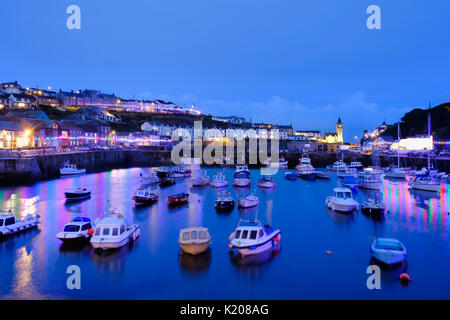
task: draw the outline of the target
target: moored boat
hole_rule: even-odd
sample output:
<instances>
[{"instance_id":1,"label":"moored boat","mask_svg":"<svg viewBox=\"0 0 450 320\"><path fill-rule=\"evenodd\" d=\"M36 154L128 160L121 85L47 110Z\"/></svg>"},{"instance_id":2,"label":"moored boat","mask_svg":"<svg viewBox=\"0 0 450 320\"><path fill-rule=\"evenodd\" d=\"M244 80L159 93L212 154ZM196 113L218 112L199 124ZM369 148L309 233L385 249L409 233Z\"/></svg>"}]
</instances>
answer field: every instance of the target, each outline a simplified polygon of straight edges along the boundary
<instances>
[{"instance_id":1,"label":"moored boat","mask_svg":"<svg viewBox=\"0 0 450 320\"><path fill-rule=\"evenodd\" d=\"M310 180L314 180L316 177L316 171L312 166L310 167L305 167L307 166L303 167L298 170L298 176L303 179Z\"/></svg>"},{"instance_id":2,"label":"moored boat","mask_svg":"<svg viewBox=\"0 0 450 320\"><path fill-rule=\"evenodd\" d=\"M297 180L297 173L293 172L285 172L284 175L287 180Z\"/></svg>"},{"instance_id":3,"label":"moored boat","mask_svg":"<svg viewBox=\"0 0 450 320\"><path fill-rule=\"evenodd\" d=\"M214 175L213 179L211 183L212 187L214 187L219 188L224 187L228 185L228 181L225 176L220 172L215 175Z\"/></svg>"},{"instance_id":4,"label":"moored boat","mask_svg":"<svg viewBox=\"0 0 450 320\"><path fill-rule=\"evenodd\" d=\"M189 194L185 193L181 193L179 194L171 195L167 197L168 203L172 205L181 204L187 203L189 200Z\"/></svg>"},{"instance_id":5,"label":"moored boat","mask_svg":"<svg viewBox=\"0 0 450 320\"><path fill-rule=\"evenodd\" d=\"M378 238L374 240L371 246L371 250L372 256L377 260L389 265L401 263L406 258L407 252L406 248L400 241L396 239L386 238Z\"/></svg>"},{"instance_id":6,"label":"moored boat","mask_svg":"<svg viewBox=\"0 0 450 320\"><path fill-rule=\"evenodd\" d=\"M334 195L327 197L326 202L328 208L334 211L345 212L351 212L358 209L359 205L357 201L353 199L352 193L350 189L346 188L333 188Z\"/></svg>"},{"instance_id":7,"label":"moored boat","mask_svg":"<svg viewBox=\"0 0 450 320\"><path fill-rule=\"evenodd\" d=\"M344 170L348 167L347 166L343 160L339 160L333 163L335 164L332 165L328 165L327 168L328 170L335 171Z\"/></svg>"},{"instance_id":8,"label":"moored boat","mask_svg":"<svg viewBox=\"0 0 450 320\"><path fill-rule=\"evenodd\" d=\"M254 194L250 194L252 195L247 195L247 196L240 199L239 198L238 205L241 208L248 208L257 206L259 202L259 198Z\"/></svg>"},{"instance_id":9,"label":"moored boat","mask_svg":"<svg viewBox=\"0 0 450 320\"><path fill-rule=\"evenodd\" d=\"M149 188L140 188L135 191L134 197L133 195L132 199L136 205L145 204L150 204L155 202L158 201L159 197L156 193L152 192L153 191Z\"/></svg>"},{"instance_id":10,"label":"moored boat","mask_svg":"<svg viewBox=\"0 0 450 320\"><path fill-rule=\"evenodd\" d=\"M235 178L236 177L241 174L244 174L248 176L250 175L250 172L247 165L237 165L234 174Z\"/></svg>"},{"instance_id":11,"label":"moored boat","mask_svg":"<svg viewBox=\"0 0 450 320\"><path fill-rule=\"evenodd\" d=\"M215 208L219 210L230 210L234 208L235 204L235 202L233 198L232 197L230 192L219 192L215 201Z\"/></svg>"},{"instance_id":12,"label":"moored boat","mask_svg":"<svg viewBox=\"0 0 450 320\"><path fill-rule=\"evenodd\" d=\"M436 179L428 175L419 175L414 177L409 181L408 182L409 186L413 189L432 192L436 192L438 191L440 186L440 182Z\"/></svg>"},{"instance_id":13,"label":"moored boat","mask_svg":"<svg viewBox=\"0 0 450 320\"><path fill-rule=\"evenodd\" d=\"M91 196L91 192L89 189L78 187L70 187L66 189L64 193L67 200L74 200L72 201L88 198Z\"/></svg>"},{"instance_id":14,"label":"moored boat","mask_svg":"<svg viewBox=\"0 0 450 320\"><path fill-rule=\"evenodd\" d=\"M272 248L280 242L281 238L281 230L273 228L269 225L262 226L261 222L256 220L255 221L245 220L241 219L235 231L230 235L229 240L230 240L229 247L231 249L236 248L239 253L243 256L247 256L257 254L263 252Z\"/></svg>"},{"instance_id":15,"label":"moored boat","mask_svg":"<svg viewBox=\"0 0 450 320\"><path fill-rule=\"evenodd\" d=\"M361 209L362 213L369 215L384 215L385 207L384 202L378 199L368 199L363 201L361 205Z\"/></svg>"},{"instance_id":16,"label":"moored boat","mask_svg":"<svg viewBox=\"0 0 450 320\"><path fill-rule=\"evenodd\" d=\"M233 183L233 186L240 187L249 187L251 184L251 180L244 174L238 174Z\"/></svg>"},{"instance_id":17,"label":"moored boat","mask_svg":"<svg viewBox=\"0 0 450 320\"><path fill-rule=\"evenodd\" d=\"M185 178L191 176L191 170L185 168L184 166L180 165L176 167L176 168L172 170L171 175L172 178Z\"/></svg>"},{"instance_id":18,"label":"moored boat","mask_svg":"<svg viewBox=\"0 0 450 320\"><path fill-rule=\"evenodd\" d=\"M157 177L161 179L170 177L171 173L171 171L169 167L159 167L157 170Z\"/></svg>"},{"instance_id":19,"label":"moored boat","mask_svg":"<svg viewBox=\"0 0 450 320\"><path fill-rule=\"evenodd\" d=\"M348 168L342 170L338 170L337 173L336 173L339 178L343 178L347 176L351 176L356 177L358 176L358 172L356 168L352 168L348 167Z\"/></svg>"},{"instance_id":20,"label":"moored boat","mask_svg":"<svg viewBox=\"0 0 450 320\"><path fill-rule=\"evenodd\" d=\"M15 214L14 216L11 210L7 212L0 214L0 238L15 234L24 231L37 227L39 220L39 215L34 215L29 214L25 217L23 221L16 219Z\"/></svg>"},{"instance_id":21,"label":"moored boat","mask_svg":"<svg viewBox=\"0 0 450 320\"><path fill-rule=\"evenodd\" d=\"M187 228L180 230L178 242L183 252L193 255L197 255L202 253L206 251L212 242L211 237L207 228L199 227L190 227L192 228Z\"/></svg>"},{"instance_id":22,"label":"moored boat","mask_svg":"<svg viewBox=\"0 0 450 320\"><path fill-rule=\"evenodd\" d=\"M350 168L354 168L358 170L363 168L363 166L361 162L357 161L352 161L349 165L348 167Z\"/></svg>"},{"instance_id":23,"label":"moored boat","mask_svg":"<svg viewBox=\"0 0 450 320\"><path fill-rule=\"evenodd\" d=\"M173 178L161 178L159 182L159 184L161 187L165 187L174 185L176 184L176 180Z\"/></svg>"},{"instance_id":24,"label":"moored boat","mask_svg":"<svg viewBox=\"0 0 450 320\"><path fill-rule=\"evenodd\" d=\"M372 170L365 170L359 174L358 177L359 187L361 188L368 189L377 190L381 189L382 185L382 175L380 172Z\"/></svg>"},{"instance_id":25,"label":"moored boat","mask_svg":"<svg viewBox=\"0 0 450 320\"><path fill-rule=\"evenodd\" d=\"M315 170L314 172L316 176L316 178L321 179L330 179L331 177L331 172L319 170Z\"/></svg>"},{"instance_id":26,"label":"moored boat","mask_svg":"<svg viewBox=\"0 0 450 320\"><path fill-rule=\"evenodd\" d=\"M267 176L263 176L263 178L259 180L258 185L259 187L264 188L273 188L275 185L275 183L271 177Z\"/></svg>"},{"instance_id":27,"label":"moored boat","mask_svg":"<svg viewBox=\"0 0 450 320\"><path fill-rule=\"evenodd\" d=\"M61 176L66 175L76 175L86 173L86 169L79 169L76 164L73 164L68 161L66 161L63 166L64 167L60 168L60 174Z\"/></svg>"},{"instance_id":28,"label":"moored boat","mask_svg":"<svg viewBox=\"0 0 450 320\"><path fill-rule=\"evenodd\" d=\"M140 228L138 224L128 224L122 214L112 211L111 215L100 220L96 225L95 230L90 242L94 249L100 249L105 251L111 249L117 249L123 247L131 241L135 241L140 234Z\"/></svg>"},{"instance_id":29,"label":"moored boat","mask_svg":"<svg viewBox=\"0 0 450 320\"><path fill-rule=\"evenodd\" d=\"M90 239L94 232L94 225L89 218L83 217L76 217L69 223L64 226L63 230L57 233L56 237L64 243L73 243L86 241Z\"/></svg>"},{"instance_id":30,"label":"moored boat","mask_svg":"<svg viewBox=\"0 0 450 320\"><path fill-rule=\"evenodd\" d=\"M152 173L148 176L144 176L141 172L140 175L141 179L141 183L146 184L155 184L160 182L160 178L158 177L157 172L150 172Z\"/></svg>"}]
</instances>

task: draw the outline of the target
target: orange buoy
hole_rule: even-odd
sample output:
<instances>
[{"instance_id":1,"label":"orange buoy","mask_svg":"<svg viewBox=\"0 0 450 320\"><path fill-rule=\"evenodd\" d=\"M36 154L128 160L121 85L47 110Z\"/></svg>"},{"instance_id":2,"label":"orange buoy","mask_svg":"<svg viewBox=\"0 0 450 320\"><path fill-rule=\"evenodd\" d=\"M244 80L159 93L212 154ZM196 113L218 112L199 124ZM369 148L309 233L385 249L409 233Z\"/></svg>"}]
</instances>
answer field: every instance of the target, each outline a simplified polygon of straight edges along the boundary
<instances>
[{"instance_id":1,"label":"orange buoy","mask_svg":"<svg viewBox=\"0 0 450 320\"><path fill-rule=\"evenodd\" d=\"M89 229L88 232L89 235L93 235L94 233L94 229Z\"/></svg>"},{"instance_id":2,"label":"orange buoy","mask_svg":"<svg viewBox=\"0 0 450 320\"><path fill-rule=\"evenodd\" d=\"M329 250L326 250L326 252L329 256L330 255L333 253Z\"/></svg>"},{"instance_id":3,"label":"orange buoy","mask_svg":"<svg viewBox=\"0 0 450 320\"><path fill-rule=\"evenodd\" d=\"M402 284L407 285L411 280L410 276L406 273L402 273L400 276L400 280Z\"/></svg>"}]
</instances>

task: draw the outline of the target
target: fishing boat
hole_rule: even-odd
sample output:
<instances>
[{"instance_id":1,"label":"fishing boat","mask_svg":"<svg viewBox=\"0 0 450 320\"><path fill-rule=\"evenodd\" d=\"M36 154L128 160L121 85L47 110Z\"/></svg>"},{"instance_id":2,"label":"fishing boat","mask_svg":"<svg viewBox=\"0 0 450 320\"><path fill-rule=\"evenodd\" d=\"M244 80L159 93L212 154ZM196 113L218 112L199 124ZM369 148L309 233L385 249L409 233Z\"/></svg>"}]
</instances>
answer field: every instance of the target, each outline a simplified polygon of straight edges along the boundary
<instances>
[{"instance_id":1,"label":"fishing boat","mask_svg":"<svg viewBox=\"0 0 450 320\"><path fill-rule=\"evenodd\" d=\"M157 177L161 179L170 177L170 176L172 172L169 167L159 167L157 170Z\"/></svg>"},{"instance_id":2,"label":"fishing boat","mask_svg":"<svg viewBox=\"0 0 450 320\"><path fill-rule=\"evenodd\" d=\"M210 181L209 176L206 175L206 171L205 171L203 176L200 176L192 178L190 182L192 187L199 187L206 186L210 184Z\"/></svg>"},{"instance_id":3,"label":"fishing boat","mask_svg":"<svg viewBox=\"0 0 450 320\"><path fill-rule=\"evenodd\" d=\"M164 187L166 187L171 186L176 184L176 182L175 178L168 177L166 178L160 178L159 185L159 186Z\"/></svg>"},{"instance_id":4,"label":"fishing boat","mask_svg":"<svg viewBox=\"0 0 450 320\"><path fill-rule=\"evenodd\" d=\"M326 202L328 208L334 211L345 212L351 212L358 209L359 205L357 201L353 199L352 193L350 189L346 188L333 188L334 194L335 195L327 197Z\"/></svg>"},{"instance_id":5,"label":"fishing boat","mask_svg":"<svg viewBox=\"0 0 450 320\"><path fill-rule=\"evenodd\" d=\"M68 161L66 161L63 166L64 167L60 168L60 174L61 176L66 175L76 175L86 173L86 169L78 169L76 164L73 164Z\"/></svg>"},{"instance_id":6,"label":"fishing boat","mask_svg":"<svg viewBox=\"0 0 450 320\"><path fill-rule=\"evenodd\" d=\"M278 161L279 162L272 162L271 159L269 159L266 161L265 162L266 167L271 168L284 169L288 168L288 161L286 160L282 157L280 157Z\"/></svg>"},{"instance_id":7,"label":"fishing boat","mask_svg":"<svg viewBox=\"0 0 450 320\"><path fill-rule=\"evenodd\" d=\"M180 230L178 242L180 246L182 251L188 254L195 255L201 254L207 250L212 241L211 237L207 228L199 227L190 227L192 228L187 228Z\"/></svg>"},{"instance_id":8,"label":"fishing boat","mask_svg":"<svg viewBox=\"0 0 450 320\"><path fill-rule=\"evenodd\" d=\"M239 198L238 205L241 208L249 208L257 206L259 202L259 198L253 193L253 194L247 196L240 199Z\"/></svg>"},{"instance_id":9,"label":"fishing boat","mask_svg":"<svg viewBox=\"0 0 450 320\"><path fill-rule=\"evenodd\" d=\"M316 176L316 178L321 179L330 179L331 177L331 172L324 171L320 170L315 170L314 172Z\"/></svg>"},{"instance_id":10,"label":"fishing boat","mask_svg":"<svg viewBox=\"0 0 450 320\"><path fill-rule=\"evenodd\" d=\"M311 164L311 162L310 158L306 155L305 155L300 158L300 162L296 167L295 169L298 171L300 171L305 168L314 170L314 168Z\"/></svg>"},{"instance_id":11,"label":"fishing boat","mask_svg":"<svg viewBox=\"0 0 450 320\"><path fill-rule=\"evenodd\" d=\"M136 205L146 204L150 204L155 202L158 201L159 197L156 193L152 192L153 191L149 188L140 188L135 191L134 197L133 195L132 199Z\"/></svg>"},{"instance_id":12,"label":"fishing boat","mask_svg":"<svg viewBox=\"0 0 450 320\"><path fill-rule=\"evenodd\" d=\"M233 183L233 186L238 187L247 187L251 185L251 180L250 180L248 175L244 172L241 172L236 175L235 174L235 179Z\"/></svg>"},{"instance_id":13,"label":"fishing boat","mask_svg":"<svg viewBox=\"0 0 450 320\"><path fill-rule=\"evenodd\" d=\"M140 233L140 228L138 224L128 224L123 215L112 210L110 216L104 218L97 223L95 229L94 234L91 239L90 242L94 249L99 249L105 251L111 249L117 249L122 247L132 241L136 240Z\"/></svg>"},{"instance_id":14,"label":"fishing boat","mask_svg":"<svg viewBox=\"0 0 450 320\"><path fill-rule=\"evenodd\" d=\"M258 185L259 187L264 188L273 188L275 186L275 182L273 180L270 176L263 176L263 178L259 180Z\"/></svg>"},{"instance_id":15,"label":"fishing boat","mask_svg":"<svg viewBox=\"0 0 450 320\"><path fill-rule=\"evenodd\" d=\"M25 217L23 221L17 219L10 209L8 212L2 213L0 215L0 238L16 234L20 232L28 230L37 227L39 220L39 215L32 216L34 215L29 214Z\"/></svg>"},{"instance_id":16,"label":"fishing boat","mask_svg":"<svg viewBox=\"0 0 450 320\"><path fill-rule=\"evenodd\" d=\"M413 189L418 190L433 192L437 192L439 189L440 185L440 181L434 178L429 175L419 175L412 178L412 179L408 181L409 186Z\"/></svg>"},{"instance_id":17,"label":"fishing boat","mask_svg":"<svg viewBox=\"0 0 450 320\"><path fill-rule=\"evenodd\" d=\"M181 194L169 195L167 199L169 204L171 205L184 204L188 202L189 200L189 194L185 193L179 193Z\"/></svg>"},{"instance_id":18,"label":"fishing boat","mask_svg":"<svg viewBox=\"0 0 450 320\"><path fill-rule=\"evenodd\" d=\"M234 208L235 204L235 202L233 198L232 197L230 192L219 192L215 201L215 208L219 210L229 210Z\"/></svg>"},{"instance_id":19,"label":"fishing boat","mask_svg":"<svg viewBox=\"0 0 450 320\"><path fill-rule=\"evenodd\" d=\"M385 207L384 202L379 199L368 199L363 201L361 205L361 209L362 213L369 215L383 215L385 210Z\"/></svg>"},{"instance_id":20,"label":"fishing boat","mask_svg":"<svg viewBox=\"0 0 450 320\"><path fill-rule=\"evenodd\" d=\"M346 187L352 190L356 190L358 188L359 184L358 179L353 176L345 176L343 179L343 180L342 184Z\"/></svg>"},{"instance_id":21,"label":"fishing boat","mask_svg":"<svg viewBox=\"0 0 450 320\"><path fill-rule=\"evenodd\" d=\"M359 187L362 188L366 189L379 190L382 186L382 175L380 172L373 170L364 170L363 172L359 173L358 177Z\"/></svg>"},{"instance_id":22,"label":"fishing boat","mask_svg":"<svg viewBox=\"0 0 450 320\"><path fill-rule=\"evenodd\" d=\"M361 169L363 168L363 167L362 163L358 161L352 161L348 167L351 168L358 169L356 170Z\"/></svg>"},{"instance_id":23,"label":"fishing boat","mask_svg":"<svg viewBox=\"0 0 450 320\"><path fill-rule=\"evenodd\" d=\"M358 170L356 168L352 168L348 167L342 170L338 170L337 173L336 173L339 178L343 178L347 176L351 176L356 177L358 176Z\"/></svg>"},{"instance_id":24,"label":"fishing boat","mask_svg":"<svg viewBox=\"0 0 450 320\"><path fill-rule=\"evenodd\" d=\"M191 170L184 168L184 166L180 165L173 169L170 176L173 178L185 178L191 176Z\"/></svg>"},{"instance_id":25,"label":"fishing boat","mask_svg":"<svg viewBox=\"0 0 450 320\"><path fill-rule=\"evenodd\" d=\"M82 242L90 239L94 232L94 225L89 218L85 217L76 217L69 223L65 225L62 231L57 233L56 237L64 243L73 243Z\"/></svg>"},{"instance_id":26,"label":"fishing boat","mask_svg":"<svg viewBox=\"0 0 450 320\"><path fill-rule=\"evenodd\" d=\"M388 178L401 179L405 179L408 174L409 174L409 170L408 170L404 168L390 168L384 172L384 177Z\"/></svg>"},{"instance_id":27,"label":"fishing boat","mask_svg":"<svg viewBox=\"0 0 450 320\"><path fill-rule=\"evenodd\" d=\"M314 180L316 177L316 171L312 166L310 167L304 166L298 170L298 176L303 179L310 180Z\"/></svg>"},{"instance_id":28,"label":"fishing boat","mask_svg":"<svg viewBox=\"0 0 450 320\"><path fill-rule=\"evenodd\" d=\"M389 265L401 263L406 258L407 252L406 248L399 240L390 238L378 238L372 242L370 251L371 251L373 257L377 260Z\"/></svg>"},{"instance_id":29,"label":"fishing boat","mask_svg":"<svg viewBox=\"0 0 450 320\"><path fill-rule=\"evenodd\" d=\"M67 200L74 200L72 201L88 198L91 196L91 192L89 189L78 187L69 187L68 189L67 187L64 193Z\"/></svg>"},{"instance_id":30,"label":"fishing boat","mask_svg":"<svg viewBox=\"0 0 450 320\"><path fill-rule=\"evenodd\" d=\"M297 173L293 172L285 172L284 175L287 180L297 180Z\"/></svg>"},{"instance_id":31,"label":"fishing boat","mask_svg":"<svg viewBox=\"0 0 450 320\"><path fill-rule=\"evenodd\" d=\"M160 178L158 176L157 172L150 172L152 173L148 176L145 176L141 173L140 172L141 182L143 184L155 184L160 182Z\"/></svg>"},{"instance_id":32,"label":"fishing boat","mask_svg":"<svg viewBox=\"0 0 450 320\"><path fill-rule=\"evenodd\" d=\"M343 160L339 160L333 163L335 164L332 165L328 165L327 168L328 170L335 171L345 170L347 167L347 166Z\"/></svg>"},{"instance_id":33,"label":"fishing boat","mask_svg":"<svg viewBox=\"0 0 450 320\"><path fill-rule=\"evenodd\" d=\"M236 177L239 175L246 174L244 175L250 176L250 172L247 165L237 165L234 174L235 178Z\"/></svg>"},{"instance_id":34,"label":"fishing boat","mask_svg":"<svg viewBox=\"0 0 450 320\"><path fill-rule=\"evenodd\" d=\"M281 230L273 228L269 225L262 226L261 222L255 219L254 221L241 219L235 231L229 237L230 242L229 245L229 249L235 248L243 257L260 253L273 248L275 246L280 243L281 237Z\"/></svg>"},{"instance_id":35,"label":"fishing boat","mask_svg":"<svg viewBox=\"0 0 450 320\"><path fill-rule=\"evenodd\" d=\"M225 176L220 171L218 174L214 175L213 179L211 183L212 187L214 187L219 188L224 187L228 185L228 181Z\"/></svg>"}]
</instances>

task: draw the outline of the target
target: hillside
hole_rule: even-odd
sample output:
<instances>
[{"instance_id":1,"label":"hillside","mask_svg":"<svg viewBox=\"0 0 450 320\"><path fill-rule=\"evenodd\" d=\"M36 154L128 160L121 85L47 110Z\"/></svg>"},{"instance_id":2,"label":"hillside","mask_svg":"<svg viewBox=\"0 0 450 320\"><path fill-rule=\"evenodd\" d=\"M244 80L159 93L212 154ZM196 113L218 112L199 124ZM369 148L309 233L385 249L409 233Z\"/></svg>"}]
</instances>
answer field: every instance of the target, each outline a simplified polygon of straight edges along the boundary
<instances>
[{"instance_id":1,"label":"hillside","mask_svg":"<svg viewBox=\"0 0 450 320\"><path fill-rule=\"evenodd\" d=\"M427 134L428 118L428 109L421 109L417 108L405 114L402 118L401 129L401 136L403 137ZM433 136L438 139L447 140L450 138L450 101L430 109L431 119L431 127ZM386 136L391 136L397 139L397 130L396 126L391 126L381 135Z\"/></svg>"}]
</instances>

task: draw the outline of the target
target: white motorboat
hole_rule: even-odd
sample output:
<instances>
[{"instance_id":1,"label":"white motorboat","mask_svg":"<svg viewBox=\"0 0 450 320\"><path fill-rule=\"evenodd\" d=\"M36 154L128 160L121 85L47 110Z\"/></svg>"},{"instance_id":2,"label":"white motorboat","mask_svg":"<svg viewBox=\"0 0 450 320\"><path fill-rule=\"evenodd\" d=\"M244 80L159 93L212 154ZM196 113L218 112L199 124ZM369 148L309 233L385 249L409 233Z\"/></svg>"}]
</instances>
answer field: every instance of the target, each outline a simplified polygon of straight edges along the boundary
<instances>
[{"instance_id":1,"label":"white motorboat","mask_svg":"<svg viewBox=\"0 0 450 320\"><path fill-rule=\"evenodd\" d=\"M254 194L250 194L252 195L247 195L246 197L239 199L238 204L239 207L244 208L248 208L257 206L259 202L259 198Z\"/></svg>"},{"instance_id":2,"label":"white motorboat","mask_svg":"<svg viewBox=\"0 0 450 320\"><path fill-rule=\"evenodd\" d=\"M212 187L214 187L219 188L224 187L228 185L228 181L225 176L220 171L218 174L214 175L213 179L211 183Z\"/></svg>"},{"instance_id":3,"label":"white motorboat","mask_svg":"<svg viewBox=\"0 0 450 320\"><path fill-rule=\"evenodd\" d=\"M409 173L409 171L403 168L391 168L386 171L385 171L384 175L387 179L388 178L405 179L406 177Z\"/></svg>"},{"instance_id":4,"label":"white motorboat","mask_svg":"<svg viewBox=\"0 0 450 320\"><path fill-rule=\"evenodd\" d=\"M363 168L363 166L361 162L357 161L352 161L348 167L350 168L361 169Z\"/></svg>"},{"instance_id":5,"label":"white motorboat","mask_svg":"<svg viewBox=\"0 0 450 320\"><path fill-rule=\"evenodd\" d=\"M307 169L314 170L314 168L311 164L311 161L309 157L305 155L300 159L300 163L296 166L296 170L299 171L303 171L301 170Z\"/></svg>"},{"instance_id":6,"label":"white motorboat","mask_svg":"<svg viewBox=\"0 0 450 320\"><path fill-rule=\"evenodd\" d=\"M388 265L397 264L401 262L406 258L407 252L406 248L400 241L396 239L386 238L378 238L373 241L371 248L371 252L374 258Z\"/></svg>"},{"instance_id":7,"label":"white motorboat","mask_svg":"<svg viewBox=\"0 0 450 320\"><path fill-rule=\"evenodd\" d=\"M199 187L206 186L210 184L210 181L209 176L206 175L206 171L203 176L201 176L193 177L191 180L191 186L194 187Z\"/></svg>"},{"instance_id":8,"label":"white motorboat","mask_svg":"<svg viewBox=\"0 0 450 320\"><path fill-rule=\"evenodd\" d=\"M341 171L346 169L347 167L347 166L343 160L339 160L335 162L333 163L335 164L327 166L327 169L333 171Z\"/></svg>"},{"instance_id":9,"label":"white motorboat","mask_svg":"<svg viewBox=\"0 0 450 320\"><path fill-rule=\"evenodd\" d=\"M148 176L145 176L141 173L140 172L141 182L143 184L156 184L160 182L160 178L158 176L157 172L150 172L152 173Z\"/></svg>"},{"instance_id":10,"label":"white motorboat","mask_svg":"<svg viewBox=\"0 0 450 320\"><path fill-rule=\"evenodd\" d=\"M141 205L150 204L155 202L158 201L159 197L152 189L148 188L140 188L135 191L134 197L133 195L132 199L136 205Z\"/></svg>"},{"instance_id":11,"label":"white motorboat","mask_svg":"<svg viewBox=\"0 0 450 320\"><path fill-rule=\"evenodd\" d=\"M91 192L89 189L78 187L70 187L65 190L65 196L67 200L79 200L83 199L88 198L91 196Z\"/></svg>"},{"instance_id":12,"label":"white motorboat","mask_svg":"<svg viewBox=\"0 0 450 320\"><path fill-rule=\"evenodd\" d=\"M368 189L377 190L381 189L382 185L382 173L379 172L374 170L364 170L363 172L359 173L358 177L359 187L361 188Z\"/></svg>"},{"instance_id":13,"label":"white motorboat","mask_svg":"<svg viewBox=\"0 0 450 320\"><path fill-rule=\"evenodd\" d=\"M57 233L56 237L64 243L74 243L89 240L94 232L93 228L96 227L89 218L83 217L76 217L69 223L64 226L63 231Z\"/></svg>"},{"instance_id":14,"label":"white motorboat","mask_svg":"<svg viewBox=\"0 0 450 320\"><path fill-rule=\"evenodd\" d=\"M0 238L15 234L33 228L37 227L39 220L39 215L32 216L34 215L29 214L25 217L23 221L17 220L10 210L9 212L3 213L0 214Z\"/></svg>"},{"instance_id":15,"label":"white motorboat","mask_svg":"<svg viewBox=\"0 0 450 320\"><path fill-rule=\"evenodd\" d=\"M218 192L217 198L215 201L215 208L219 210L226 210L233 209L235 205L235 202L230 192L220 192L219 194Z\"/></svg>"},{"instance_id":16,"label":"white motorboat","mask_svg":"<svg viewBox=\"0 0 450 320\"><path fill-rule=\"evenodd\" d=\"M271 160L270 159L265 162L266 166L266 167L271 168L284 169L288 168L288 161L286 160L282 157L280 157L278 162L271 162Z\"/></svg>"},{"instance_id":17,"label":"white motorboat","mask_svg":"<svg viewBox=\"0 0 450 320\"><path fill-rule=\"evenodd\" d=\"M132 241L136 240L140 233L140 228L138 224L133 224L129 225L124 217L119 213L113 211L111 215L99 221L95 228L94 234L90 241L92 246L96 249L106 250L111 249L116 249L122 247Z\"/></svg>"},{"instance_id":18,"label":"white motorboat","mask_svg":"<svg viewBox=\"0 0 450 320\"><path fill-rule=\"evenodd\" d=\"M233 186L240 187L249 187L251 184L251 180L248 178L236 178L233 183Z\"/></svg>"},{"instance_id":19,"label":"white motorboat","mask_svg":"<svg viewBox=\"0 0 450 320\"><path fill-rule=\"evenodd\" d=\"M261 222L257 220L253 221L241 219L235 231L230 235L229 240L230 240L229 247L231 249L236 248L237 250L243 257L260 253L273 248L275 246L280 243L281 237L281 232L279 229L275 229L268 225L262 226Z\"/></svg>"},{"instance_id":20,"label":"white motorboat","mask_svg":"<svg viewBox=\"0 0 450 320\"><path fill-rule=\"evenodd\" d=\"M172 171L170 177L175 178L185 178L191 176L191 170L184 168L184 166L180 165L179 165Z\"/></svg>"},{"instance_id":21,"label":"white motorboat","mask_svg":"<svg viewBox=\"0 0 450 320\"><path fill-rule=\"evenodd\" d=\"M425 191L436 192L439 190L440 185L440 181L436 179L435 179L428 175L422 176L419 175L414 177L409 181L408 182L409 186L413 189Z\"/></svg>"},{"instance_id":22,"label":"white motorboat","mask_svg":"<svg viewBox=\"0 0 450 320\"><path fill-rule=\"evenodd\" d=\"M158 178L162 179L167 178L169 178L171 176L172 172L169 167L159 167L156 172Z\"/></svg>"},{"instance_id":23,"label":"white motorboat","mask_svg":"<svg viewBox=\"0 0 450 320\"><path fill-rule=\"evenodd\" d=\"M245 175L249 176L250 174L250 172L247 165L237 165L234 174L235 177L239 175L245 174Z\"/></svg>"},{"instance_id":24,"label":"white motorboat","mask_svg":"<svg viewBox=\"0 0 450 320\"><path fill-rule=\"evenodd\" d=\"M352 168L348 167L347 168L342 170L338 170L337 173L336 173L339 178L343 178L347 176L352 176L356 178L358 175L358 170L356 168Z\"/></svg>"},{"instance_id":25,"label":"white motorboat","mask_svg":"<svg viewBox=\"0 0 450 320\"><path fill-rule=\"evenodd\" d=\"M331 173L331 172L319 170L316 170L314 171L316 178L321 179L330 179L332 174Z\"/></svg>"},{"instance_id":26,"label":"white motorboat","mask_svg":"<svg viewBox=\"0 0 450 320\"><path fill-rule=\"evenodd\" d=\"M179 234L179 238L178 242L183 252L193 255L197 255L202 253L206 251L212 242L211 237L207 228L199 227L192 227L190 228L186 228L181 230Z\"/></svg>"},{"instance_id":27,"label":"white motorboat","mask_svg":"<svg viewBox=\"0 0 450 320\"><path fill-rule=\"evenodd\" d=\"M263 176L263 178L259 180L258 185L259 187L264 188L273 188L275 185L275 183L271 177L267 176Z\"/></svg>"},{"instance_id":28,"label":"white motorboat","mask_svg":"<svg viewBox=\"0 0 450 320\"><path fill-rule=\"evenodd\" d=\"M86 169L78 169L76 164L73 164L68 161L66 161L63 166L64 167L60 168L60 175L74 175L86 173Z\"/></svg>"},{"instance_id":29,"label":"white motorboat","mask_svg":"<svg viewBox=\"0 0 450 320\"><path fill-rule=\"evenodd\" d=\"M326 202L328 208L334 211L345 212L351 212L355 210L358 210L359 206L358 202L355 200L353 198L351 190L347 188L333 188L334 194L335 195L327 197Z\"/></svg>"}]
</instances>

